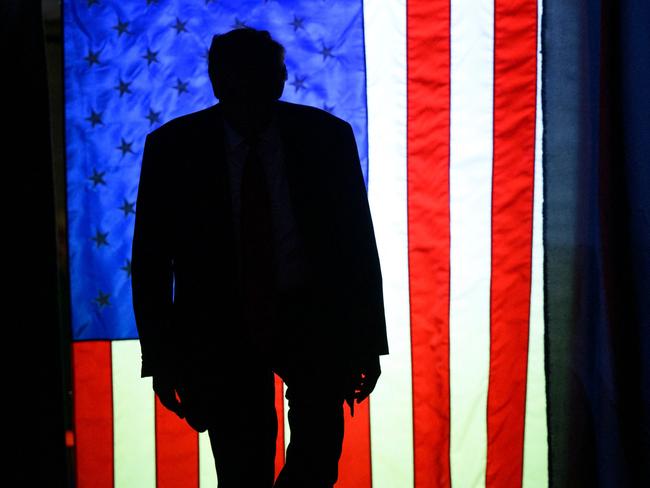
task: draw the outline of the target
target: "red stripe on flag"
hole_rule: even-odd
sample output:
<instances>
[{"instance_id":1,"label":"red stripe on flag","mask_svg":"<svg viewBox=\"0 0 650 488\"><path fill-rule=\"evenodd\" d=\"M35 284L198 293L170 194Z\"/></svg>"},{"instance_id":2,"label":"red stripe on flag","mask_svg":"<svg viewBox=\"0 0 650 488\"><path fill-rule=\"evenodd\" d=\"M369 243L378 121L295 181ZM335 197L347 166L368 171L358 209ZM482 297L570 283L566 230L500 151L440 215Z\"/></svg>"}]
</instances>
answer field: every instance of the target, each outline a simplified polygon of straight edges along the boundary
<instances>
[{"instance_id":1,"label":"red stripe on flag","mask_svg":"<svg viewBox=\"0 0 650 488\"><path fill-rule=\"evenodd\" d=\"M488 445L486 483L488 487L507 487L522 486L525 402L526 390L531 274L536 98L537 0L496 0L495 7L494 103L494 148L492 214L492 254L490 376L488 395L487 416Z\"/></svg>"},{"instance_id":2,"label":"red stripe on flag","mask_svg":"<svg viewBox=\"0 0 650 488\"><path fill-rule=\"evenodd\" d=\"M81 488L112 488L114 481L113 432L111 346L110 341L77 341L72 343L73 394L76 466L76 487Z\"/></svg>"},{"instance_id":3,"label":"red stripe on flag","mask_svg":"<svg viewBox=\"0 0 650 488\"><path fill-rule=\"evenodd\" d=\"M278 431L276 441L275 472L275 477L276 479L283 466L285 461L284 425L284 399L283 380L276 374L274 374L275 380L275 405L278 422Z\"/></svg>"},{"instance_id":4,"label":"red stripe on flag","mask_svg":"<svg viewBox=\"0 0 650 488\"><path fill-rule=\"evenodd\" d=\"M176 414L164 407L155 394L155 418L156 472L157 488L183 488L199 486L199 456L198 433L190 427L184 419L180 419Z\"/></svg>"},{"instance_id":5,"label":"red stripe on flag","mask_svg":"<svg viewBox=\"0 0 650 488\"><path fill-rule=\"evenodd\" d=\"M369 398L358 404L354 403L354 417L351 417L348 405L344 402L344 427L345 431L341 458L339 464L339 477L336 484L336 488L370 488L372 484L370 440Z\"/></svg>"},{"instance_id":6,"label":"red stripe on flag","mask_svg":"<svg viewBox=\"0 0 650 488\"><path fill-rule=\"evenodd\" d=\"M450 73L450 0L409 0L407 4L407 82L408 232L413 388L414 467L415 485L422 488L450 486L450 467L449 316L450 240L449 191Z\"/></svg>"}]
</instances>

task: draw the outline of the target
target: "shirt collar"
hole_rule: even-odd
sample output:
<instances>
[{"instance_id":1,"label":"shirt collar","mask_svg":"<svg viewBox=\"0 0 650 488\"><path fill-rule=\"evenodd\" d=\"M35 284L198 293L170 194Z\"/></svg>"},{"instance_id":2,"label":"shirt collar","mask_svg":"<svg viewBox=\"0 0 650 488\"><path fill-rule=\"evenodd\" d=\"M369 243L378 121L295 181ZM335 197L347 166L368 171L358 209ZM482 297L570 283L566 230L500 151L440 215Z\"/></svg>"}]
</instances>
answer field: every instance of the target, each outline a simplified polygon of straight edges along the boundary
<instances>
[{"instance_id":1,"label":"shirt collar","mask_svg":"<svg viewBox=\"0 0 650 488\"><path fill-rule=\"evenodd\" d=\"M244 136L239 133L225 118L223 118L224 126L229 146L232 150L236 148L241 144L244 143ZM278 117L275 111L268 127L263 130L259 135L260 140L270 143L277 134L278 124L277 126Z\"/></svg>"}]
</instances>

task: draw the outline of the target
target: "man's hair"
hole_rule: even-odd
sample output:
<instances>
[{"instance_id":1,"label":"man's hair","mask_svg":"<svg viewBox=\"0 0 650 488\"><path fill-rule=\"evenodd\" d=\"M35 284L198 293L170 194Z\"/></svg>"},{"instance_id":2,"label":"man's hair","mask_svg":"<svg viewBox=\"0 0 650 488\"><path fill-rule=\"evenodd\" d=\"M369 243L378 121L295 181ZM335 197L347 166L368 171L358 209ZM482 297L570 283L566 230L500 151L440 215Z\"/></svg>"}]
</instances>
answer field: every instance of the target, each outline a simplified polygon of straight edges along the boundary
<instances>
[{"instance_id":1,"label":"man's hair","mask_svg":"<svg viewBox=\"0 0 650 488\"><path fill-rule=\"evenodd\" d=\"M284 63L285 49L282 45L273 39L268 31L245 27L240 27L226 33L213 36L208 55L208 72L216 97L220 99L239 96L256 97L263 99L278 99L281 95L287 76L286 67Z\"/></svg>"}]
</instances>

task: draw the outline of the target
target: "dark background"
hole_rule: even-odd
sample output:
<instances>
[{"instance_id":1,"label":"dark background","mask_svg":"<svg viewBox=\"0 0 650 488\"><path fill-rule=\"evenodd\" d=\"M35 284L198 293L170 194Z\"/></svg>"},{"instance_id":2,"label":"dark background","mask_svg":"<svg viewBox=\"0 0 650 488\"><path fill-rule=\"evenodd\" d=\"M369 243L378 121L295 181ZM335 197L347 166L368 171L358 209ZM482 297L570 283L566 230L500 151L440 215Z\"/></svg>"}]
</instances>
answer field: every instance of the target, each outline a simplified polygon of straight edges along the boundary
<instances>
[{"instance_id":1,"label":"dark background","mask_svg":"<svg viewBox=\"0 0 650 488\"><path fill-rule=\"evenodd\" d=\"M2 327L5 334L2 342L4 418L3 449L6 453L1 484L7 486L72 487L72 456L67 456L71 439L65 430L72 432L69 356L70 345L68 312L67 257L65 227L65 168L63 162L63 130L62 51L59 1L7 0L0 4L1 83L3 124L1 129L4 209L3 222L5 303Z\"/></svg>"}]
</instances>

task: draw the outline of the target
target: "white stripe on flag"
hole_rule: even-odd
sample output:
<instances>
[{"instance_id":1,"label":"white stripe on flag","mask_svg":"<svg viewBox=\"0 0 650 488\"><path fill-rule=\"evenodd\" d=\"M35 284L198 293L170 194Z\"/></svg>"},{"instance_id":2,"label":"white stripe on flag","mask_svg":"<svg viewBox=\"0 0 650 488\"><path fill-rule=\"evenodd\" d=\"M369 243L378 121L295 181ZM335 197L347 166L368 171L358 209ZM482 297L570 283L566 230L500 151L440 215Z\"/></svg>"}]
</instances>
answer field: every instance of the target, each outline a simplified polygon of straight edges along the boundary
<instances>
[{"instance_id":1,"label":"white stripe on flag","mask_svg":"<svg viewBox=\"0 0 650 488\"><path fill-rule=\"evenodd\" d=\"M218 482L215 464L208 432L206 431L198 434L199 450L199 486L202 488L212 488L216 487Z\"/></svg>"},{"instance_id":2,"label":"white stripe on flag","mask_svg":"<svg viewBox=\"0 0 650 488\"><path fill-rule=\"evenodd\" d=\"M493 135L493 102L494 2L490 0L451 0L451 74L450 139L450 400L450 454L452 485L477 487L485 485L487 449L486 415L489 374L490 332L491 218Z\"/></svg>"},{"instance_id":3,"label":"white stripe on flag","mask_svg":"<svg viewBox=\"0 0 650 488\"><path fill-rule=\"evenodd\" d=\"M289 410L288 401L286 397L287 385L283 383L282 389L283 393L283 404L284 406L283 411L284 433L285 461L286 459L286 451L290 441L290 430L288 418L288 412Z\"/></svg>"},{"instance_id":4,"label":"white stripe on flag","mask_svg":"<svg viewBox=\"0 0 650 488\"><path fill-rule=\"evenodd\" d=\"M414 483L413 460L413 427L410 320L408 279L406 125L406 6L404 0L388 0L380 2L364 2L364 16L368 117L369 164L368 195L381 264L389 349L389 355L381 357L382 374L370 400L372 475L373 488L411 487Z\"/></svg>"},{"instance_id":5,"label":"white stripe on flag","mask_svg":"<svg viewBox=\"0 0 650 488\"><path fill-rule=\"evenodd\" d=\"M533 488L549 485L548 474L548 457L544 352L543 275L543 228L542 224L543 180L542 155L543 116L541 101L542 70L541 33L542 0L538 0L537 101L536 124L535 169L533 222L531 298L527 385L524 442L523 488Z\"/></svg>"},{"instance_id":6,"label":"white stripe on flag","mask_svg":"<svg viewBox=\"0 0 650 488\"><path fill-rule=\"evenodd\" d=\"M156 488L155 427L155 400L150 376L144 379L140 377L141 351L138 340L111 341L114 426L114 487L119 488Z\"/></svg>"}]
</instances>

